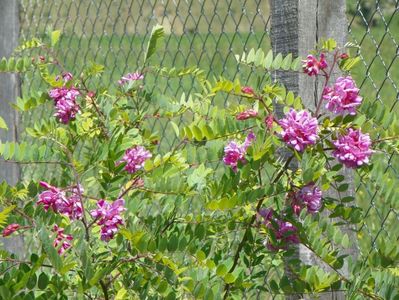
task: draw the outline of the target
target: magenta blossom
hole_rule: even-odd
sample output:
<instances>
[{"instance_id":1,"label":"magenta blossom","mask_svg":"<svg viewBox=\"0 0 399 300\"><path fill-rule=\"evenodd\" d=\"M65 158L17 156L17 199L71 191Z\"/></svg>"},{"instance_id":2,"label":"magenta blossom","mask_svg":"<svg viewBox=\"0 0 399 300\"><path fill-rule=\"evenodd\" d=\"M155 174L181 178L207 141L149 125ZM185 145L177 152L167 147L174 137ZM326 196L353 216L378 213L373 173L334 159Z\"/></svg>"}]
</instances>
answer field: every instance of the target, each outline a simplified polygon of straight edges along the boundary
<instances>
[{"instance_id":1,"label":"magenta blossom","mask_svg":"<svg viewBox=\"0 0 399 300\"><path fill-rule=\"evenodd\" d=\"M97 224L101 226L101 240L108 242L114 237L118 230L118 226L123 224L122 216L121 218L120 214L127 209L124 208L124 199L118 199L110 204L104 200L100 200L96 203L98 208L90 212L93 218L98 219Z\"/></svg>"},{"instance_id":2,"label":"magenta blossom","mask_svg":"<svg viewBox=\"0 0 399 300\"><path fill-rule=\"evenodd\" d=\"M337 140L333 142L335 149L332 153L334 157L338 159L340 163L344 164L347 168L356 168L369 163L369 159L373 152L370 148L372 144L371 140L368 134L363 134L360 129L356 130L349 128L347 134L340 136Z\"/></svg>"},{"instance_id":3,"label":"magenta blossom","mask_svg":"<svg viewBox=\"0 0 399 300\"><path fill-rule=\"evenodd\" d=\"M263 208L258 211L258 217L260 217L261 221L264 225L268 225L271 221L273 217L274 210L271 208Z\"/></svg>"},{"instance_id":4,"label":"magenta blossom","mask_svg":"<svg viewBox=\"0 0 399 300\"><path fill-rule=\"evenodd\" d=\"M254 95L254 91L252 87L249 86L245 86L241 88L241 92L248 95Z\"/></svg>"},{"instance_id":5,"label":"magenta blossom","mask_svg":"<svg viewBox=\"0 0 399 300\"><path fill-rule=\"evenodd\" d=\"M73 76L70 72L66 72L62 74L62 78L63 78L65 83L66 83L72 80L73 78Z\"/></svg>"},{"instance_id":6,"label":"magenta blossom","mask_svg":"<svg viewBox=\"0 0 399 300\"><path fill-rule=\"evenodd\" d=\"M256 117L258 114L258 112L252 109L248 109L248 110L241 112L236 115L236 119L239 120L245 120L247 119Z\"/></svg>"},{"instance_id":7,"label":"magenta blossom","mask_svg":"<svg viewBox=\"0 0 399 300\"><path fill-rule=\"evenodd\" d=\"M314 55L308 55L306 60L303 60L303 71L310 76L318 75L321 69L322 70L323 70L328 67L325 57L324 53L320 53L320 57L319 61Z\"/></svg>"},{"instance_id":8,"label":"magenta blossom","mask_svg":"<svg viewBox=\"0 0 399 300\"><path fill-rule=\"evenodd\" d=\"M49 96L54 100L57 112L53 115L56 116L61 123L67 124L70 120L74 119L80 108L76 101L76 97L80 95L79 91L74 88L69 88L65 87L51 89L49 92Z\"/></svg>"},{"instance_id":9,"label":"magenta blossom","mask_svg":"<svg viewBox=\"0 0 399 300\"><path fill-rule=\"evenodd\" d=\"M74 187L63 190L52 186L45 182L40 182L40 185L48 189L40 194L39 195L39 200L37 201L37 205L42 204L46 212L51 208L55 213L59 213L68 216L71 220L80 219L82 218L83 211L82 206L80 200L80 196L83 192L83 189L80 187Z\"/></svg>"},{"instance_id":10,"label":"magenta blossom","mask_svg":"<svg viewBox=\"0 0 399 300\"><path fill-rule=\"evenodd\" d=\"M252 141L256 138L253 132L250 132L246 138L243 144L239 144L235 141L230 141L224 149L225 154L223 158L223 162L227 165L231 166L234 172L238 171L237 170L238 161L240 161L244 164L246 162L245 157L246 152L248 147L251 145Z\"/></svg>"},{"instance_id":11,"label":"magenta blossom","mask_svg":"<svg viewBox=\"0 0 399 300\"><path fill-rule=\"evenodd\" d=\"M65 72L60 76L56 76L56 81L59 81L61 77L62 77L64 81L64 85L65 84L73 79L73 75L69 72Z\"/></svg>"},{"instance_id":12,"label":"magenta blossom","mask_svg":"<svg viewBox=\"0 0 399 300\"><path fill-rule=\"evenodd\" d=\"M4 237L6 237L10 235L19 229L20 229L20 225L15 223L11 224L10 224L3 230L2 235Z\"/></svg>"},{"instance_id":13,"label":"magenta blossom","mask_svg":"<svg viewBox=\"0 0 399 300\"><path fill-rule=\"evenodd\" d=\"M322 193L320 189L312 183L310 183L299 190L295 193L291 195L292 199L292 203L291 204L294 211L298 216L300 212L304 207L307 207L307 211L312 214L318 212L320 209L322 204L321 199L322 201Z\"/></svg>"},{"instance_id":14,"label":"magenta blossom","mask_svg":"<svg viewBox=\"0 0 399 300\"><path fill-rule=\"evenodd\" d=\"M272 251L276 251L280 249L285 249L291 244L297 244L300 242L297 233L297 228L289 222L278 219L273 216L273 209L261 209L258 213L263 219L263 223L274 236L278 245L274 245L270 240L265 241L265 245L268 249Z\"/></svg>"},{"instance_id":15,"label":"magenta blossom","mask_svg":"<svg viewBox=\"0 0 399 300\"><path fill-rule=\"evenodd\" d=\"M144 75L138 72L134 72L136 73L129 73L123 76L118 82L120 85L124 85L126 83L131 81L135 81L144 79Z\"/></svg>"},{"instance_id":16,"label":"magenta blossom","mask_svg":"<svg viewBox=\"0 0 399 300\"><path fill-rule=\"evenodd\" d=\"M283 130L281 133L282 139L291 147L300 152L301 152L305 149L307 145L315 144L318 137L318 124L317 119L311 116L307 111L303 110L298 112L292 109L286 114L284 119L279 120L279 123Z\"/></svg>"},{"instance_id":17,"label":"magenta blossom","mask_svg":"<svg viewBox=\"0 0 399 300\"><path fill-rule=\"evenodd\" d=\"M53 245L56 249L57 248L59 247L58 252L58 254L62 255L65 251L71 247L70 241L74 240L73 239L72 235L64 234L64 228L59 227L56 225L54 225L53 230L57 235L53 243Z\"/></svg>"},{"instance_id":18,"label":"magenta blossom","mask_svg":"<svg viewBox=\"0 0 399 300\"><path fill-rule=\"evenodd\" d=\"M68 124L70 120L71 120L75 119L76 115L79 111L80 107L79 106L74 100L66 99L60 99L56 104L56 112L54 115L61 123Z\"/></svg>"},{"instance_id":19,"label":"magenta blossom","mask_svg":"<svg viewBox=\"0 0 399 300\"><path fill-rule=\"evenodd\" d=\"M360 105L362 101L362 97L359 94L359 90L351 76L346 77L339 77L336 81L333 87L326 87L323 92L323 99L328 101L326 108L330 111L337 114L343 114L347 112L351 115L356 115L356 107Z\"/></svg>"},{"instance_id":20,"label":"magenta blossom","mask_svg":"<svg viewBox=\"0 0 399 300\"><path fill-rule=\"evenodd\" d=\"M49 95L54 101L56 103L61 100L70 100L75 101L78 95L79 97L80 93L80 92L74 88L68 88L64 86L65 87L54 88L49 91Z\"/></svg>"},{"instance_id":21,"label":"magenta blossom","mask_svg":"<svg viewBox=\"0 0 399 300\"><path fill-rule=\"evenodd\" d=\"M266 126L267 129L271 131L273 127L274 118L273 114L269 114L264 120L264 122Z\"/></svg>"},{"instance_id":22,"label":"magenta blossom","mask_svg":"<svg viewBox=\"0 0 399 300\"><path fill-rule=\"evenodd\" d=\"M136 147L125 150L125 154L119 163L126 162L126 165L124 169L131 174L136 172L144 167L144 164L146 160L152 157L152 154L148 151L142 146L136 146Z\"/></svg>"}]
</instances>

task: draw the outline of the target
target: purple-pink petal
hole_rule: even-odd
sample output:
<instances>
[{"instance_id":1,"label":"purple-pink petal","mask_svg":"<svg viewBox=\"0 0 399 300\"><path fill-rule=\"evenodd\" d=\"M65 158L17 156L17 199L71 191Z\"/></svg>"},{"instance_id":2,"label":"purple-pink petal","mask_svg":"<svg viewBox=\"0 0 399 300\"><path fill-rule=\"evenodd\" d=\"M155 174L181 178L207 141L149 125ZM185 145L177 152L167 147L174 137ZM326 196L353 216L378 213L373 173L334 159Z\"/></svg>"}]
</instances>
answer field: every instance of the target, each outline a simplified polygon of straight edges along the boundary
<instances>
[{"instance_id":1,"label":"purple-pink petal","mask_svg":"<svg viewBox=\"0 0 399 300\"><path fill-rule=\"evenodd\" d=\"M336 81L333 87L326 87L323 92L323 99L327 101L326 108L330 111L337 114L343 114L348 113L351 115L356 115L356 107L360 105L362 101L362 98L359 94L359 90L351 76L346 77L339 77Z\"/></svg>"},{"instance_id":2,"label":"purple-pink petal","mask_svg":"<svg viewBox=\"0 0 399 300\"><path fill-rule=\"evenodd\" d=\"M317 119L311 116L306 110L298 111L291 109L286 115L284 119L279 120L279 123L283 130L281 133L281 136L284 142L289 146L300 152L304 151L307 146L315 144L318 138L318 124Z\"/></svg>"},{"instance_id":3,"label":"purple-pink petal","mask_svg":"<svg viewBox=\"0 0 399 300\"><path fill-rule=\"evenodd\" d=\"M104 200L99 200L97 203L97 209L91 211L90 213L93 218L97 219L97 224L101 226L101 240L108 242L114 237L118 230L118 226L123 224L123 220L120 214L126 210L124 206L125 203L123 199L118 199L110 204Z\"/></svg>"},{"instance_id":4,"label":"purple-pink petal","mask_svg":"<svg viewBox=\"0 0 399 300\"><path fill-rule=\"evenodd\" d=\"M152 157L152 154L148 151L142 146L137 146L126 150L124 155L120 162L126 162L126 165L124 169L131 174L136 172L144 167L144 164L146 160Z\"/></svg>"},{"instance_id":5,"label":"purple-pink petal","mask_svg":"<svg viewBox=\"0 0 399 300\"><path fill-rule=\"evenodd\" d=\"M333 142L335 149L332 154L340 162L349 168L356 168L369 163L369 159L373 152L371 149L372 142L368 134L363 134L360 129L356 130L350 128L345 135L341 135L337 140Z\"/></svg>"}]
</instances>

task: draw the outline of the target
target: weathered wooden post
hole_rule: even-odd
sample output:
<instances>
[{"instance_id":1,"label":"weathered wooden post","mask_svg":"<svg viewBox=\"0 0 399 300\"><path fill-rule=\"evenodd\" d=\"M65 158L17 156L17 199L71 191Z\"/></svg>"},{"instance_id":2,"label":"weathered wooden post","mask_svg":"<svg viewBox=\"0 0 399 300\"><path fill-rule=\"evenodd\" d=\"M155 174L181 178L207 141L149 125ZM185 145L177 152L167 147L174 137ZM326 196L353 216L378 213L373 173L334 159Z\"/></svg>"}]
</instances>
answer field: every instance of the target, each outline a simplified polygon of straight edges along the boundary
<instances>
[{"instance_id":1,"label":"weathered wooden post","mask_svg":"<svg viewBox=\"0 0 399 300\"><path fill-rule=\"evenodd\" d=\"M15 110L8 104L15 101L20 92L19 78L17 74L0 74L0 114L6 122L9 128L9 131L0 130L0 141L17 141L18 135L18 116ZM19 33L19 1L15 0L0 0L0 57L9 57L14 49L18 45ZM5 163L0 161L0 181L6 181L10 184L14 184L19 180L20 172L19 166L15 164ZM7 250L16 253L21 253L22 248L22 238L8 238L3 240L4 245Z\"/></svg>"},{"instance_id":2,"label":"weathered wooden post","mask_svg":"<svg viewBox=\"0 0 399 300\"><path fill-rule=\"evenodd\" d=\"M321 38L332 38L336 40L339 46L343 46L346 41L347 30L346 13L346 0L340 0L328 1L322 0L270 0L271 14L271 41L273 52L285 54L291 53L295 56L299 55L305 57ZM306 107L313 110L320 96L320 84L313 78L301 74L290 72L275 72L274 77L286 86L288 90L298 93L302 98ZM298 250L299 258L306 264L314 265L320 263L308 249L300 246ZM344 293L330 293L321 294L319 299L344 299ZM347 169L344 173L348 181L352 182L353 176ZM355 257L357 249L355 244L353 248L349 250L349 254ZM345 265L342 271L344 275L348 275L348 269ZM351 232L350 228L343 228L351 238ZM298 296L289 296L290 299L296 299L303 298ZM352 188L348 193L353 194L354 188L352 184ZM331 192L330 196L334 196L334 192ZM277 112L281 115L282 111ZM339 74L334 74L335 77Z\"/></svg>"}]
</instances>

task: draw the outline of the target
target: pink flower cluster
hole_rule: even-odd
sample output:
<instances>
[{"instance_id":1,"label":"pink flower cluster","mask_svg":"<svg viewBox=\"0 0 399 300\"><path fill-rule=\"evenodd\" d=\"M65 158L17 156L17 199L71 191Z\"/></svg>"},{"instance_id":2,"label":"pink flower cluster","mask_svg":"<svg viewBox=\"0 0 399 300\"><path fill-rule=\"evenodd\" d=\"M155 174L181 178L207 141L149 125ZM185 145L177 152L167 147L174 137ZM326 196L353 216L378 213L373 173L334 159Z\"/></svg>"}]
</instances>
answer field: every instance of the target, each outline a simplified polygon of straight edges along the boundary
<instances>
[{"instance_id":1,"label":"pink flower cluster","mask_svg":"<svg viewBox=\"0 0 399 300\"><path fill-rule=\"evenodd\" d=\"M144 79L144 75L138 72L134 72L136 73L129 73L121 77L121 79L117 82L121 85L125 85L123 84L133 81L141 80Z\"/></svg>"},{"instance_id":2,"label":"pink flower cluster","mask_svg":"<svg viewBox=\"0 0 399 300\"><path fill-rule=\"evenodd\" d=\"M291 195L292 199L292 203L291 203L293 210L295 214L299 215L301 210L305 207L307 207L307 211L312 214L318 212L320 209L322 204L321 199L322 201L322 193L320 189L312 183L303 187L298 191Z\"/></svg>"},{"instance_id":3,"label":"pink flower cluster","mask_svg":"<svg viewBox=\"0 0 399 300\"><path fill-rule=\"evenodd\" d=\"M335 149L332 154L336 158L344 165L349 168L356 168L369 163L369 158L373 152L370 148L372 143L370 138L368 134L363 134L360 129L356 130L349 128L348 132L344 135L340 136L337 140L333 142Z\"/></svg>"},{"instance_id":4,"label":"pink flower cluster","mask_svg":"<svg viewBox=\"0 0 399 300\"><path fill-rule=\"evenodd\" d=\"M265 246L272 251L277 251L280 249L286 249L289 245L293 244L297 244L300 242L297 233L297 229L294 225L289 222L278 219L273 217L273 209L263 209L258 212L262 219L262 223L265 225L276 240L277 244L273 244L270 240L265 241Z\"/></svg>"},{"instance_id":5,"label":"pink flower cluster","mask_svg":"<svg viewBox=\"0 0 399 300\"><path fill-rule=\"evenodd\" d=\"M41 186L46 188L47 190L41 193L37 202L37 204L42 204L46 212L51 208L54 212L66 215L72 220L78 219L82 218L83 211L79 196L79 194L83 193L83 189L80 187L74 187L63 190L52 186L45 182L40 182Z\"/></svg>"},{"instance_id":6,"label":"pink flower cluster","mask_svg":"<svg viewBox=\"0 0 399 300\"><path fill-rule=\"evenodd\" d=\"M315 144L318 137L318 124L317 119L311 116L311 114L304 110L296 112L293 108L286 114L284 119L279 120L279 123L283 130L281 133L282 139L291 147L300 152L301 152L309 145Z\"/></svg>"},{"instance_id":7,"label":"pink flower cluster","mask_svg":"<svg viewBox=\"0 0 399 300\"><path fill-rule=\"evenodd\" d=\"M250 95L254 95L254 91L252 87L248 86L245 86L241 88L241 92L244 94Z\"/></svg>"},{"instance_id":8,"label":"pink flower cluster","mask_svg":"<svg viewBox=\"0 0 399 300\"><path fill-rule=\"evenodd\" d=\"M320 57L319 61L314 55L308 55L306 60L303 60L303 71L310 76L318 75L321 69L322 70L323 70L328 67L327 61L326 61L324 53L320 53Z\"/></svg>"},{"instance_id":9,"label":"pink flower cluster","mask_svg":"<svg viewBox=\"0 0 399 300\"><path fill-rule=\"evenodd\" d=\"M74 240L73 239L72 235L64 234L64 228L59 227L56 225L54 225L53 229L53 233L54 232L57 234L53 244L54 247L57 248L59 247L58 252L58 254L62 255L65 251L71 247L70 241Z\"/></svg>"},{"instance_id":10,"label":"pink flower cluster","mask_svg":"<svg viewBox=\"0 0 399 300\"><path fill-rule=\"evenodd\" d=\"M144 167L144 162L148 159L152 157L152 154L148 151L142 146L136 146L136 147L128 149L125 151L125 155L123 157L119 162L119 163L126 162L126 165L124 169L131 174L136 172Z\"/></svg>"},{"instance_id":11,"label":"pink flower cluster","mask_svg":"<svg viewBox=\"0 0 399 300\"><path fill-rule=\"evenodd\" d=\"M10 224L3 230L2 235L4 237L6 237L10 235L19 229L20 229L20 225L15 223L11 224Z\"/></svg>"},{"instance_id":12,"label":"pink flower cluster","mask_svg":"<svg viewBox=\"0 0 399 300\"><path fill-rule=\"evenodd\" d=\"M78 90L72 87L67 87L65 84L72 79L72 74L68 73L63 74L64 82L65 83L62 87L58 88L54 88L49 91L49 95L54 101L57 112L54 115L59 121L65 124L69 123L69 121L75 118L77 113L78 113L80 108L78 104L76 103L76 99L80 94Z\"/></svg>"},{"instance_id":13,"label":"pink flower cluster","mask_svg":"<svg viewBox=\"0 0 399 300\"><path fill-rule=\"evenodd\" d=\"M352 115L356 115L356 107L360 105L362 101L362 98L359 94L359 90L351 76L345 77L339 77L336 81L333 87L326 87L323 92L323 99L328 101L326 108L332 112L338 114L343 114L347 112Z\"/></svg>"},{"instance_id":14,"label":"pink flower cluster","mask_svg":"<svg viewBox=\"0 0 399 300\"><path fill-rule=\"evenodd\" d=\"M238 171L237 170L238 161L241 161L242 163L246 163L245 156L247 149L256 138L252 131L250 132L242 145L237 143L236 141L230 141L226 147L224 148L224 152L225 154L223 158L223 162L227 165L231 166L234 172Z\"/></svg>"},{"instance_id":15,"label":"pink flower cluster","mask_svg":"<svg viewBox=\"0 0 399 300\"><path fill-rule=\"evenodd\" d=\"M258 114L258 112L252 109L249 109L247 110L237 114L236 117L237 120L245 120L247 119L256 117Z\"/></svg>"},{"instance_id":16,"label":"pink flower cluster","mask_svg":"<svg viewBox=\"0 0 399 300\"><path fill-rule=\"evenodd\" d=\"M97 209L91 211L91 216L97 220L97 224L101 226L101 240L108 242L110 240L114 237L118 230L118 226L123 224L122 218L120 214L127 209L124 208L124 199L118 199L110 204L104 200L99 200L97 203Z\"/></svg>"}]
</instances>

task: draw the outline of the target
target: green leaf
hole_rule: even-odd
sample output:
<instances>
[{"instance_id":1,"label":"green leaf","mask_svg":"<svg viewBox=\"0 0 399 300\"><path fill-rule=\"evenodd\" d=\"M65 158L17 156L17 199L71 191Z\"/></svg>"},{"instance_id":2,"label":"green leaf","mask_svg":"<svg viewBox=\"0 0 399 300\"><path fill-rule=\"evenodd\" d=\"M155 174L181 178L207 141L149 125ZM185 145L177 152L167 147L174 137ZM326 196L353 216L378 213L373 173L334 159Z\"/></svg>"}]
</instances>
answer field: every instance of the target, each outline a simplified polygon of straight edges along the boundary
<instances>
[{"instance_id":1,"label":"green leaf","mask_svg":"<svg viewBox=\"0 0 399 300\"><path fill-rule=\"evenodd\" d=\"M177 124L175 122L171 121L169 122L172 127L172 128L174 131L177 137L179 138L180 134L179 128Z\"/></svg>"},{"instance_id":2,"label":"green leaf","mask_svg":"<svg viewBox=\"0 0 399 300\"><path fill-rule=\"evenodd\" d=\"M174 235L169 239L168 246L168 250L171 252L173 252L177 250L179 241L177 236L175 235Z\"/></svg>"},{"instance_id":3,"label":"green leaf","mask_svg":"<svg viewBox=\"0 0 399 300\"><path fill-rule=\"evenodd\" d=\"M127 299L127 291L126 289L122 287L123 288L120 288L115 296L114 300L120 300Z\"/></svg>"},{"instance_id":4,"label":"green leaf","mask_svg":"<svg viewBox=\"0 0 399 300\"><path fill-rule=\"evenodd\" d=\"M310 169L305 170L303 174L303 179L304 183L308 183L312 181L313 179L314 174L313 170L309 168Z\"/></svg>"},{"instance_id":5,"label":"green leaf","mask_svg":"<svg viewBox=\"0 0 399 300\"><path fill-rule=\"evenodd\" d=\"M60 29L55 31L51 32L51 37L50 35L51 41L51 46L53 47L58 43L61 33Z\"/></svg>"},{"instance_id":6,"label":"green leaf","mask_svg":"<svg viewBox=\"0 0 399 300\"><path fill-rule=\"evenodd\" d=\"M273 69L280 69L282 62L283 58L281 53L278 53L276 57L273 62Z\"/></svg>"},{"instance_id":7,"label":"green leaf","mask_svg":"<svg viewBox=\"0 0 399 300\"><path fill-rule=\"evenodd\" d=\"M221 277L223 277L228 271L227 267L223 264L222 264L218 266L216 270L216 274Z\"/></svg>"},{"instance_id":8,"label":"green leaf","mask_svg":"<svg viewBox=\"0 0 399 300\"><path fill-rule=\"evenodd\" d=\"M0 212L0 228L4 227L7 221L7 219L12 210L16 207L14 204L3 209L4 210Z\"/></svg>"},{"instance_id":9,"label":"green leaf","mask_svg":"<svg viewBox=\"0 0 399 300\"><path fill-rule=\"evenodd\" d=\"M40 289L44 290L47 286L49 282L49 279L46 273L42 272L39 277L38 281L38 285L39 289Z\"/></svg>"},{"instance_id":10,"label":"green leaf","mask_svg":"<svg viewBox=\"0 0 399 300\"><path fill-rule=\"evenodd\" d=\"M192 127L192 131L196 140L199 141L201 141L203 139L203 135L201 130L198 126L194 125Z\"/></svg>"},{"instance_id":11,"label":"green leaf","mask_svg":"<svg viewBox=\"0 0 399 300\"><path fill-rule=\"evenodd\" d=\"M7 65L7 70L11 72L13 72L14 71L16 62L14 57L10 57L8 60Z\"/></svg>"},{"instance_id":12,"label":"green leaf","mask_svg":"<svg viewBox=\"0 0 399 300\"><path fill-rule=\"evenodd\" d=\"M166 280L162 280L159 285L157 289L160 294L162 294L166 292L168 287L168 284Z\"/></svg>"},{"instance_id":13,"label":"green leaf","mask_svg":"<svg viewBox=\"0 0 399 300\"><path fill-rule=\"evenodd\" d=\"M340 63L340 68L344 71L349 71L357 64L361 61L360 57L357 57L353 58L348 58L344 60Z\"/></svg>"},{"instance_id":14,"label":"green leaf","mask_svg":"<svg viewBox=\"0 0 399 300\"><path fill-rule=\"evenodd\" d=\"M261 65L263 63L264 57L264 52L260 49L259 48L256 52L255 57L254 65L257 67Z\"/></svg>"},{"instance_id":15,"label":"green leaf","mask_svg":"<svg viewBox=\"0 0 399 300\"><path fill-rule=\"evenodd\" d=\"M344 248L348 248L350 246L350 242L349 237L347 234L345 234L342 239L341 243Z\"/></svg>"},{"instance_id":16,"label":"green leaf","mask_svg":"<svg viewBox=\"0 0 399 300\"><path fill-rule=\"evenodd\" d=\"M284 58L282 62L281 67L284 70L289 70L291 66L292 60L292 55L291 53L289 54Z\"/></svg>"},{"instance_id":17,"label":"green leaf","mask_svg":"<svg viewBox=\"0 0 399 300\"><path fill-rule=\"evenodd\" d=\"M294 59L291 65L291 70L296 71L298 71L301 65L301 61L302 62L300 57L298 57Z\"/></svg>"},{"instance_id":18,"label":"green leaf","mask_svg":"<svg viewBox=\"0 0 399 300\"><path fill-rule=\"evenodd\" d=\"M147 49L144 56L144 64L146 64L146 63L151 56L155 53L158 41L164 36L164 29L161 25L157 25L153 28L148 44Z\"/></svg>"},{"instance_id":19,"label":"green leaf","mask_svg":"<svg viewBox=\"0 0 399 300\"><path fill-rule=\"evenodd\" d=\"M334 39L330 38L331 39L328 39L324 41L323 42L322 48L327 51L332 51L337 47L337 43Z\"/></svg>"},{"instance_id":20,"label":"green leaf","mask_svg":"<svg viewBox=\"0 0 399 300\"><path fill-rule=\"evenodd\" d=\"M229 284L230 284L234 282L236 278L235 277L232 273L227 273L224 277L224 281Z\"/></svg>"},{"instance_id":21,"label":"green leaf","mask_svg":"<svg viewBox=\"0 0 399 300\"><path fill-rule=\"evenodd\" d=\"M344 192L344 191L348 190L349 184L345 184L347 183L340 185L337 190L340 192Z\"/></svg>"},{"instance_id":22,"label":"green leaf","mask_svg":"<svg viewBox=\"0 0 399 300\"><path fill-rule=\"evenodd\" d=\"M206 185L206 177L214 171L210 168L206 168L204 164L202 164L197 168L188 176L187 180L187 184L191 187L195 187L199 190L202 190Z\"/></svg>"},{"instance_id":23,"label":"green leaf","mask_svg":"<svg viewBox=\"0 0 399 300\"><path fill-rule=\"evenodd\" d=\"M8 130L7 124L6 123L2 117L0 117L0 127L1 129L5 129Z\"/></svg>"},{"instance_id":24,"label":"green leaf","mask_svg":"<svg viewBox=\"0 0 399 300\"><path fill-rule=\"evenodd\" d=\"M200 261L204 261L206 259L206 255L202 250L198 250L196 254L197 259Z\"/></svg>"},{"instance_id":25,"label":"green leaf","mask_svg":"<svg viewBox=\"0 0 399 300\"><path fill-rule=\"evenodd\" d=\"M253 63L255 60L255 49L253 48L251 48L247 56L246 62L249 64Z\"/></svg>"},{"instance_id":26,"label":"green leaf","mask_svg":"<svg viewBox=\"0 0 399 300\"><path fill-rule=\"evenodd\" d=\"M114 267L114 264L110 264L105 267L98 270L97 270L95 274L89 281L90 286L93 286L97 284L99 280L101 280L105 275L110 274Z\"/></svg>"},{"instance_id":27,"label":"green leaf","mask_svg":"<svg viewBox=\"0 0 399 300\"><path fill-rule=\"evenodd\" d=\"M272 50L270 50L267 55L264 61L264 67L267 69L269 69L271 66L273 62L273 54Z\"/></svg>"},{"instance_id":28,"label":"green leaf","mask_svg":"<svg viewBox=\"0 0 399 300\"><path fill-rule=\"evenodd\" d=\"M0 62L0 71L4 72L5 70L6 72L7 66L7 59L4 57L3 57Z\"/></svg>"}]
</instances>

